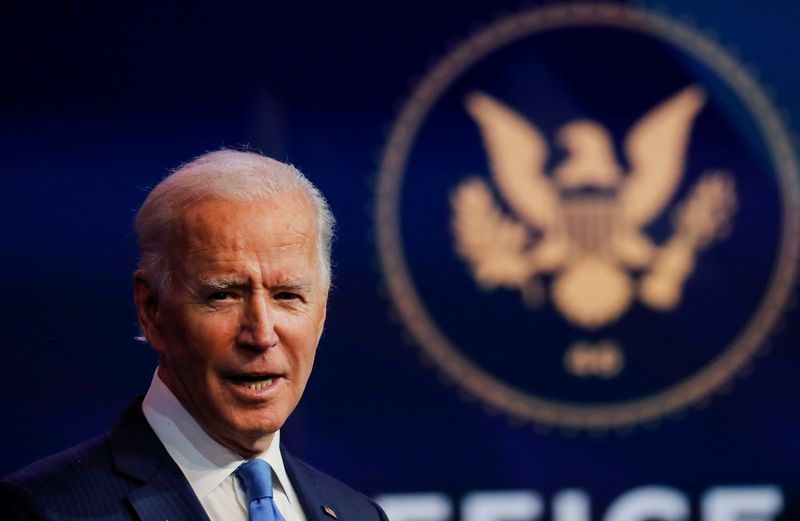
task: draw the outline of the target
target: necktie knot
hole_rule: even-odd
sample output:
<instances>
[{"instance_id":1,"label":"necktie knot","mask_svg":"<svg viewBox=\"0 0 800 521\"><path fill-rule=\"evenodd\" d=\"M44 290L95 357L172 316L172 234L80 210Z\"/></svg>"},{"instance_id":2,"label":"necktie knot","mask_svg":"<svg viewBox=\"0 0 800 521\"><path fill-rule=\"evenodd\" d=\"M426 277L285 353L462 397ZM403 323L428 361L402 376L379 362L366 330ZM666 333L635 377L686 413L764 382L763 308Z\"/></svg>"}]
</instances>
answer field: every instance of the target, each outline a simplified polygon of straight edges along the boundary
<instances>
[{"instance_id":1,"label":"necktie knot","mask_svg":"<svg viewBox=\"0 0 800 521\"><path fill-rule=\"evenodd\" d=\"M259 459L254 459L245 462L235 471L249 502L265 498L272 498L273 494L272 487L272 474L270 465L266 461Z\"/></svg>"},{"instance_id":2,"label":"necktie knot","mask_svg":"<svg viewBox=\"0 0 800 521\"><path fill-rule=\"evenodd\" d=\"M244 463L237 468L236 474L247 497L248 505L248 521L284 521L273 499L272 478L272 469L266 461L259 459L254 459Z\"/></svg>"}]
</instances>

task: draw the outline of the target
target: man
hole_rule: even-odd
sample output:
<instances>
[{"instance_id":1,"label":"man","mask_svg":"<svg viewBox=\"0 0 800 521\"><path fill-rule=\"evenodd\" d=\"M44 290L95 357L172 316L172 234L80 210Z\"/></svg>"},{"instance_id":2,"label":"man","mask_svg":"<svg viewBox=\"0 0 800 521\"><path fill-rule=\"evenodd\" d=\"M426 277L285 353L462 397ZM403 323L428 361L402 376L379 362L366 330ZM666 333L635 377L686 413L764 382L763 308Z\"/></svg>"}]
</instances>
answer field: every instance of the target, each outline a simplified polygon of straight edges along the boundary
<instances>
[{"instance_id":1,"label":"man","mask_svg":"<svg viewBox=\"0 0 800 521\"><path fill-rule=\"evenodd\" d=\"M280 428L296 406L308 381L325 318L330 276L330 251L333 217L324 198L300 172L290 166L253 153L223 150L204 155L174 171L151 192L137 214L136 226L141 256L140 267L133 276L135 302L142 335L159 355L159 365L147 395L129 408L109 434L34 464L5 479L0 487L0 519L185 520L386 520L385 514L369 499L291 456L279 446Z\"/></svg>"}]
</instances>

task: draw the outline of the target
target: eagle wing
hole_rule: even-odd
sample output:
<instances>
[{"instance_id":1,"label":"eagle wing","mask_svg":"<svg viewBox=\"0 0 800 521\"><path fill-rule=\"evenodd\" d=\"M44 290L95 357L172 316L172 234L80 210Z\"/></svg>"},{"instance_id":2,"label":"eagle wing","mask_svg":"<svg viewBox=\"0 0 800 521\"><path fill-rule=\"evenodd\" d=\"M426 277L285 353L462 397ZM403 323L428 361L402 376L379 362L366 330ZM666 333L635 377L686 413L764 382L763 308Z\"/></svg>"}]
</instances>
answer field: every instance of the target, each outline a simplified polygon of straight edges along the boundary
<instances>
[{"instance_id":1,"label":"eagle wing","mask_svg":"<svg viewBox=\"0 0 800 521\"><path fill-rule=\"evenodd\" d=\"M486 288L501 287L521 287L535 270L523 252L528 241L528 232L525 226L517 221L506 217L496 204L490 188L486 182L476 177L465 180L453 192L451 198L453 209L452 227L456 242L456 250L462 258L468 261L476 280Z\"/></svg>"},{"instance_id":2,"label":"eagle wing","mask_svg":"<svg viewBox=\"0 0 800 521\"><path fill-rule=\"evenodd\" d=\"M661 103L640 119L627 135L624 146L631 170L620 193L620 201L625 216L631 223L641 227L649 222L660 213L673 197L683 175L687 148L692 123L705 103L705 93L699 86L691 85Z\"/></svg>"},{"instance_id":3,"label":"eagle wing","mask_svg":"<svg viewBox=\"0 0 800 521\"><path fill-rule=\"evenodd\" d=\"M467 96L465 102L467 110L480 129L489 158L490 168L499 192L513 211L530 225L540 229L548 229L556 218L559 202L558 195L552 183L544 174L544 167L548 153L547 144L541 133L533 125L507 106L484 93L474 92Z\"/></svg>"}]
</instances>

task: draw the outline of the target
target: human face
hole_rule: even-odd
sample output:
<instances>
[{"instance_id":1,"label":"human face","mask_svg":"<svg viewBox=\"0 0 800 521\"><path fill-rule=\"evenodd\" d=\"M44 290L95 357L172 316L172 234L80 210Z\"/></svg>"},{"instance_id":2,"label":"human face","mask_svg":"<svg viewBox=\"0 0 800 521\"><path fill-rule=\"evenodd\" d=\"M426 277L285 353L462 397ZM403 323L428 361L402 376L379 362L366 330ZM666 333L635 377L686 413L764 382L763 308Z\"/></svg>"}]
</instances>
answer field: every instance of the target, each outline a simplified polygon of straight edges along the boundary
<instances>
[{"instance_id":1,"label":"human face","mask_svg":"<svg viewBox=\"0 0 800 521\"><path fill-rule=\"evenodd\" d=\"M323 287L317 262L315 213L305 193L289 192L264 201L244 202L213 200L198 203L182 214L169 258L172 280L168 292L160 300L147 283L147 273L137 272L135 279L137 308L145 336L160 356L159 376L189 412L216 441L248 458L267 449L274 432L279 429L298 403L310 374L326 313L327 287Z\"/></svg>"}]
</instances>

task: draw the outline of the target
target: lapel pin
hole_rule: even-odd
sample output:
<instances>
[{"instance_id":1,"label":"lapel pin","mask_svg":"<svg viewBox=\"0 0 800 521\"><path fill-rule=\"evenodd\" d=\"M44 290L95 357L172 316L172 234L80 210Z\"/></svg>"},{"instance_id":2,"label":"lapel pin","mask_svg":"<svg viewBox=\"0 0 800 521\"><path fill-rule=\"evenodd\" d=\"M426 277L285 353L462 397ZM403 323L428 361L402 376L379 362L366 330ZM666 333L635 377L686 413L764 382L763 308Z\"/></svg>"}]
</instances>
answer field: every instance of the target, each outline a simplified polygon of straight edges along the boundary
<instances>
[{"instance_id":1,"label":"lapel pin","mask_svg":"<svg viewBox=\"0 0 800 521\"><path fill-rule=\"evenodd\" d=\"M338 519L336 513L331 507L323 505L323 510L325 514L334 519Z\"/></svg>"}]
</instances>

